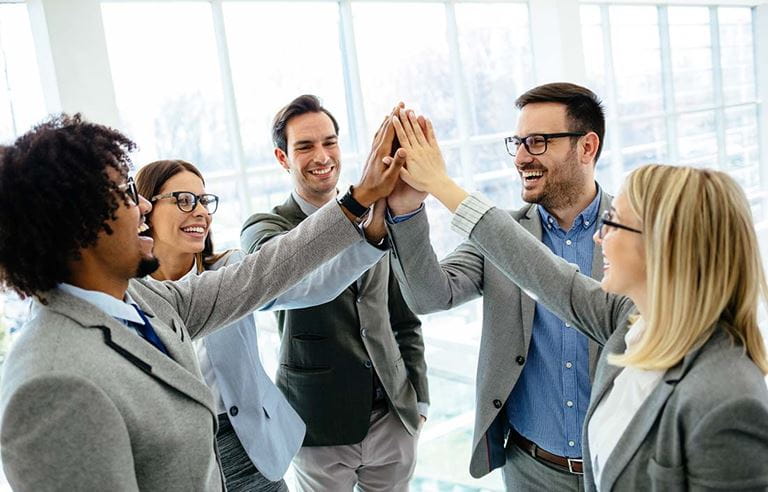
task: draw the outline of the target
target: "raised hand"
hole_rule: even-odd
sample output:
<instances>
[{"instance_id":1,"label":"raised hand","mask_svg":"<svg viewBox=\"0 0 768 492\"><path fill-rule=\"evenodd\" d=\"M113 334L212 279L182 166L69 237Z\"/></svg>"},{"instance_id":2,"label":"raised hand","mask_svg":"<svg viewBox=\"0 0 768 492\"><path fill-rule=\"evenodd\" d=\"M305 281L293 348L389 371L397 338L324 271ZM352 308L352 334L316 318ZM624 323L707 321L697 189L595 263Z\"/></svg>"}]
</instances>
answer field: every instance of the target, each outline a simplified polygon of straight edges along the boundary
<instances>
[{"instance_id":1,"label":"raised hand","mask_svg":"<svg viewBox=\"0 0 768 492\"><path fill-rule=\"evenodd\" d=\"M393 125L401 146L406 151L406 163L400 172L401 179L416 190L432 194L451 211L455 211L459 204L467 197L467 192L457 185L447 174L445 163L436 140L432 123L426 118L425 125L421 124L413 111L401 109L399 115L392 118Z\"/></svg>"},{"instance_id":2,"label":"raised hand","mask_svg":"<svg viewBox=\"0 0 768 492\"><path fill-rule=\"evenodd\" d=\"M381 198L374 204L373 209L369 214L363 226L366 238L370 242L376 244L380 242L387 234L385 219L388 198ZM405 152L399 149L394 158L390 157L385 157L383 161L385 165L392 166L402 167L405 161ZM398 180L399 184L406 186L402 181ZM393 161L399 161L396 165Z\"/></svg>"},{"instance_id":3,"label":"raised hand","mask_svg":"<svg viewBox=\"0 0 768 492\"><path fill-rule=\"evenodd\" d=\"M406 164L401 173L401 178L417 191L433 193L443 182L450 179L447 175L444 160L434 134L434 130L431 121L424 119L424 129L415 113L411 110L399 109L398 114L391 119L402 149L406 151Z\"/></svg>"},{"instance_id":4,"label":"raised hand","mask_svg":"<svg viewBox=\"0 0 768 492\"><path fill-rule=\"evenodd\" d=\"M399 179L399 173L405 159L392 159L389 155L392 149L392 144L395 133L392 118L402 106L401 102L384 120L374 136L373 144L361 177L359 183L353 187L353 197L362 205L368 207L379 199L386 197L391 193ZM383 162L385 157L389 159L387 163Z\"/></svg>"}]
</instances>

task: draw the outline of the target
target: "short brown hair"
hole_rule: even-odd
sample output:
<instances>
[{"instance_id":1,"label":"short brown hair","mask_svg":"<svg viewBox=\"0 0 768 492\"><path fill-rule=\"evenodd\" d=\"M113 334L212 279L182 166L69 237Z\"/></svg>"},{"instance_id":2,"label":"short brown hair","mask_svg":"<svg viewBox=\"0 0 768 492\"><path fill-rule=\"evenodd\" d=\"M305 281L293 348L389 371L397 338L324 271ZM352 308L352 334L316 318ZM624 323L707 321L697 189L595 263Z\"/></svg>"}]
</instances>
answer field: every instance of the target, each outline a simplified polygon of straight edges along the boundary
<instances>
[{"instance_id":1,"label":"short brown hair","mask_svg":"<svg viewBox=\"0 0 768 492\"><path fill-rule=\"evenodd\" d=\"M596 163L602 151L605 131L605 116L602 102L596 94L587 88L575 84L564 82L558 82L541 85L529 90L517 98L515 104L519 110L531 103L553 102L565 105L567 118L570 126L569 131L595 132L599 139L599 143L595 158Z\"/></svg>"},{"instance_id":2,"label":"short brown hair","mask_svg":"<svg viewBox=\"0 0 768 492\"><path fill-rule=\"evenodd\" d=\"M295 99L278 111L273 120L272 131L272 138L275 146L287 153L287 144L286 127L291 118L308 113L316 113L321 112L326 114L331 120L333 124L335 132L338 136L339 126L335 118L327 109L323 107L318 97L313 95L301 95Z\"/></svg>"}]
</instances>

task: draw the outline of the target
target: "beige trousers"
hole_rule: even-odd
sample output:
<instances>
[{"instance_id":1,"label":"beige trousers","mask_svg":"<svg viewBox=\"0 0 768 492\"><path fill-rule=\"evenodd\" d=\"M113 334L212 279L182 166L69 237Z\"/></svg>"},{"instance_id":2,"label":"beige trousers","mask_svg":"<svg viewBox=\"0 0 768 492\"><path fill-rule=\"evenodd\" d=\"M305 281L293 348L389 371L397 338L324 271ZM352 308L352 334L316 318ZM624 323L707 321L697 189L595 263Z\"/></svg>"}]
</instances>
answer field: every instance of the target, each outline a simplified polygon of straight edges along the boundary
<instances>
[{"instance_id":1,"label":"beige trousers","mask_svg":"<svg viewBox=\"0 0 768 492\"><path fill-rule=\"evenodd\" d=\"M371 417L371 423L367 435L360 443L348 445L302 447L293 462L296 475L296 491L301 492L351 492L355 486L362 492L409 491L408 484L415 468L418 434L414 436L410 435L392 410L385 410L373 410Z\"/></svg>"}]
</instances>

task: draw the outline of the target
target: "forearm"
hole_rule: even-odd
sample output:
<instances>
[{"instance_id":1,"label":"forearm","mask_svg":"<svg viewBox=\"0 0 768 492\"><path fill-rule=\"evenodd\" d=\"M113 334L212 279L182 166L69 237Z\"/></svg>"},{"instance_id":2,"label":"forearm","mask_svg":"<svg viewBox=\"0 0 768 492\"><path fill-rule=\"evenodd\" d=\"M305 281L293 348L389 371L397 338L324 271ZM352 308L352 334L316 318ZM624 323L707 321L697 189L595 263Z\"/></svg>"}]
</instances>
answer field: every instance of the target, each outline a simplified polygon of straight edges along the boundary
<instances>
[{"instance_id":1,"label":"forearm","mask_svg":"<svg viewBox=\"0 0 768 492\"><path fill-rule=\"evenodd\" d=\"M270 302L259 308L259 311L270 311L305 308L326 303L338 297L344 290L378 262L387 252L371 245L364 240L354 244L306 276L297 284Z\"/></svg>"}]
</instances>

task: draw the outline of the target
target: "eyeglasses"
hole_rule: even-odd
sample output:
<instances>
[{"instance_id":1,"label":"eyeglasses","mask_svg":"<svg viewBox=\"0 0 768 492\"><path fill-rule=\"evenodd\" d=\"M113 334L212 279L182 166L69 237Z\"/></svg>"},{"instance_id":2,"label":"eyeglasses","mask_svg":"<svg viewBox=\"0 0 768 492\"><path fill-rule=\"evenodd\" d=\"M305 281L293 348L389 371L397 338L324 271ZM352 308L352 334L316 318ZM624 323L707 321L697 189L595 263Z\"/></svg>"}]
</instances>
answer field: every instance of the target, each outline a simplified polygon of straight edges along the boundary
<instances>
[{"instance_id":1,"label":"eyeglasses","mask_svg":"<svg viewBox=\"0 0 768 492\"><path fill-rule=\"evenodd\" d=\"M544 154L547 150L549 140L557 138L572 137L580 137L586 135L586 132L561 132L559 133L537 134L531 134L525 137L511 136L504 139L507 151L511 156L515 157L521 144L522 144L530 155L539 155Z\"/></svg>"},{"instance_id":2,"label":"eyeglasses","mask_svg":"<svg viewBox=\"0 0 768 492\"><path fill-rule=\"evenodd\" d=\"M218 207L219 197L213 194L207 194L197 195L191 192L183 191L178 191L169 193L156 195L149 200L153 203L161 199L170 198L174 198L177 206L182 212L192 212L196 207L199 202L205 209L211 215L215 213Z\"/></svg>"},{"instance_id":3,"label":"eyeglasses","mask_svg":"<svg viewBox=\"0 0 768 492\"><path fill-rule=\"evenodd\" d=\"M617 228L640 234L642 234L642 231L619 223L613 221L614 215L613 210L606 210L602 215L600 222L600 226L598 230L598 237L602 240L606 233L609 228Z\"/></svg>"},{"instance_id":4,"label":"eyeglasses","mask_svg":"<svg viewBox=\"0 0 768 492\"><path fill-rule=\"evenodd\" d=\"M138 191L135 183L132 177L129 177L124 184L118 186L118 190L126 195L128 199L132 201L134 205L138 205L140 200Z\"/></svg>"}]
</instances>

